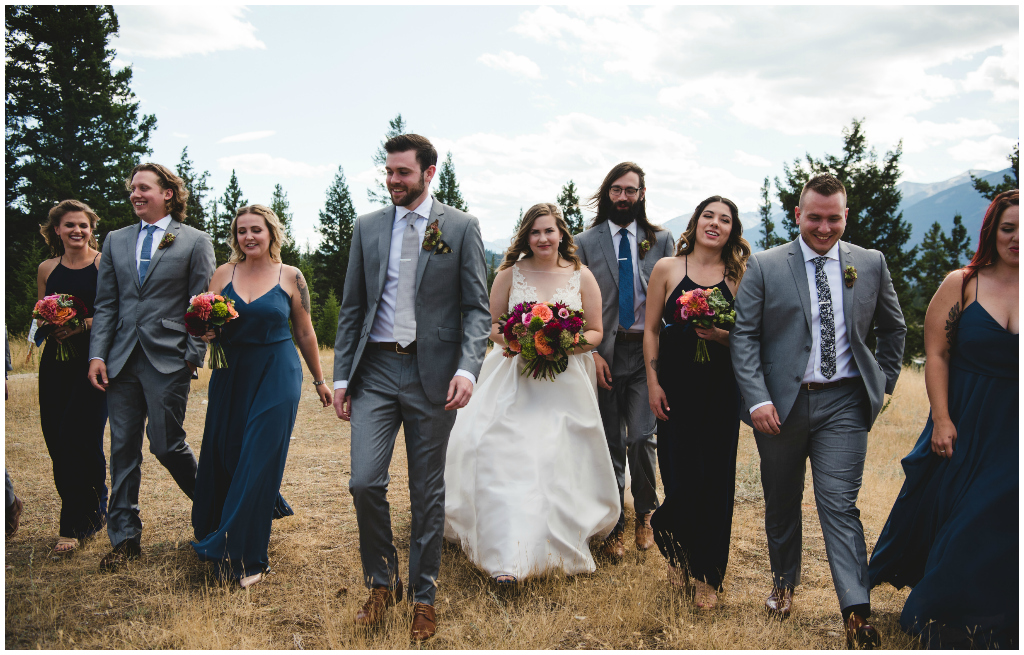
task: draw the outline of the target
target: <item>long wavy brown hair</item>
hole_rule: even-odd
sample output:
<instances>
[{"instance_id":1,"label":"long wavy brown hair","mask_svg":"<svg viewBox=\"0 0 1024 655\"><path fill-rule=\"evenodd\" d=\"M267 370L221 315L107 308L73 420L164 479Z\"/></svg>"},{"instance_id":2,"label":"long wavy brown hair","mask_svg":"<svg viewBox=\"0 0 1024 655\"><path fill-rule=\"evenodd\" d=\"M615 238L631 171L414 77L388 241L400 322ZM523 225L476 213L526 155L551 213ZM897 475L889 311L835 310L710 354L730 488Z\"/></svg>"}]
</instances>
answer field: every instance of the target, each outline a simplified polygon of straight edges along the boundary
<instances>
[{"instance_id":1,"label":"long wavy brown hair","mask_svg":"<svg viewBox=\"0 0 1024 655\"><path fill-rule=\"evenodd\" d=\"M514 265L521 257L528 258L533 257L533 252L529 245L529 235L535 221L542 216L550 215L554 217L561 236L558 251L560 257L572 263L576 271L582 267L582 261L574 254L577 249L571 233L558 205L550 203L538 203L528 209L523 216L516 234L512 239L510 247L506 250L505 257L498 270L503 270Z\"/></svg>"},{"instance_id":2,"label":"long wavy brown hair","mask_svg":"<svg viewBox=\"0 0 1024 655\"><path fill-rule=\"evenodd\" d=\"M73 212L84 212L89 220L92 232L87 245L96 250L101 249L95 235L99 219L98 215L87 205L79 200L69 199L60 202L49 211L47 221L40 225L40 232L44 238L50 251L51 256L59 256L64 254L65 250L63 242L57 235L55 230L66 214Z\"/></svg>"},{"instance_id":3,"label":"long wavy brown hair","mask_svg":"<svg viewBox=\"0 0 1024 655\"><path fill-rule=\"evenodd\" d=\"M963 277L961 296L966 288L968 281L977 275L979 270L985 266L995 263L998 254L996 248L997 232L1002 216L1010 206L1019 206L1019 190L1015 189L998 194L994 199L986 211L980 232L978 247L971 261L964 269L965 273Z\"/></svg>"},{"instance_id":4,"label":"long wavy brown hair","mask_svg":"<svg viewBox=\"0 0 1024 655\"><path fill-rule=\"evenodd\" d=\"M694 251L698 219L707 206L714 202L721 202L729 207L733 219L732 228L729 238L722 250L721 256L725 266L725 276L738 284L745 273L746 263L751 254L750 244L742 235L742 226L737 205L732 201L716 194L704 200L696 207L686 228L677 243L676 256L687 255Z\"/></svg>"},{"instance_id":5,"label":"long wavy brown hair","mask_svg":"<svg viewBox=\"0 0 1024 655\"><path fill-rule=\"evenodd\" d=\"M166 202L167 210L174 220L184 223L187 213L187 203L190 193L183 180L168 168L160 164L148 162L135 166L125 181L126 190L131 193L132 180L139 171L148 171L153 173L158 177L161 188L165 190L170 189L173 193L171 199Z\"/></svg>"},{"instance_id":6,"label":"long wavy brown hair","mask_svg":"<svg viewBox=\"0 0 1024 655\"><path fill-rule=\"evenodd\" d=\"M641 189L645 189L645 175L643 169L634 162L622 162L613 167L605 177L598 191L593 194L587 201L587 206L594 209L596 213L589 226L591 228L609 220L613 208L613 204L610 198L610 190L614 182L628 173L637 173ZM642 199L638 200L638 213L635 219L638 227L644 232L646 240L653 246L657 241L657 233L665 230L661 226L651 223L647 216L646 207L646 194Z\"/></svg>"}]
</instances>

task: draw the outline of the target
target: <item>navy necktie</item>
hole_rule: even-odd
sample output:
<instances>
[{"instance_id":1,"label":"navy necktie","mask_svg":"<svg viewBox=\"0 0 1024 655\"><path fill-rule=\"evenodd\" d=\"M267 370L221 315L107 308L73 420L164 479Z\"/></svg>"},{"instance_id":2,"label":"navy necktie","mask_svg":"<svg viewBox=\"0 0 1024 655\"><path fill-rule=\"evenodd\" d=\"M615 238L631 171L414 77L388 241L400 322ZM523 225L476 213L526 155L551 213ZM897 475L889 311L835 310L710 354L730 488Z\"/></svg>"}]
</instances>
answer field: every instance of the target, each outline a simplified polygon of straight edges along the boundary
<instances>
[{"instance_id":1,"label":"navy necktie","mask_svg":"<svg viewBox=\"0 0 1024 655\"><path fill-rule=\"evenodd\" d=\"M151 257L153 241L153 233L157 230L157 225L148 225L142 228L148 232L143 241L139 265L139 277L140 285L143 283L151 261Z\"/></svg>"},{"instance_id":2,"label":"navy necktie","mask_svg":"<svg viewBox=\"0 0 1024 655\"><path fill-rule=\"evenodd\" d=\"M629 239L629 232L625 227L619 231L620 239L618 256L619 306L619 322L620 326L627 329L634 324L634 292L633 269Z\"/></svg>"}]
</instances>

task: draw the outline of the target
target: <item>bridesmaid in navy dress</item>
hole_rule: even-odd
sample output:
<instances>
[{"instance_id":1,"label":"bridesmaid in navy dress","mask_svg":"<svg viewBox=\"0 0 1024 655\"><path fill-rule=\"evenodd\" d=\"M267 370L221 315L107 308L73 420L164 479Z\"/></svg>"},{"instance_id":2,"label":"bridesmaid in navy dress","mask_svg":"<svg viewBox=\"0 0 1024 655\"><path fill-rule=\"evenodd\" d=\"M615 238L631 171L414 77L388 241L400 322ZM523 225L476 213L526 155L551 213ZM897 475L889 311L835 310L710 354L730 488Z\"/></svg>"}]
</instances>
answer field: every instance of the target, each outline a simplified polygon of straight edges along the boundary
<instances>
[{"instance_id":1,"label":"bridesmaid in navy dress","mask_svg":"<svg viewBox=\"0 0 1024 655\"><path fill-rule=\"evenodd\" d=\"M735 467L739 428L739 395L731 364L728 331L719 327L705 328L675 321L676 300L689 290L718 288L731 303L751 250L743 235L735 203L716 195L699 204L679 241L676 257L659 259L649 281L644 349L651 408L658 418L658 460L666 498L651 519L656 544L669 563L669 582L680 587L689 587L687 573L694 578L696 606L709 610L715 608L728 562L735 480ZM710 362L695 362L699 338L706 340Z\"/></svg>"},{"instance_id":2,"label":"bridesmaid in navy dress","mask_svg":"<svg viewBox=\"0 0 1024 655\"><path fill-rule=\"evenodd\" d=\"M872 555L869 570L871 586L889 582L898 588L913 587L901 614L901 626L931 648L973 647L1012 648L1019 647L1019 301L1019 191L997 195L984 218L978 251L967 268L950 273L932 299L925 318L926 384L932 410L915 448L901 461L907 477Z\"/></svg>"},{"instance_id":3,"label":"bridesmaid in navy dress","mask_svg":"<svg viewBox=\"0 0 1024 655\"><path fill-rule=\"evenodd\" d=\"M323 378L316 338L312 327L308 289L299 269L281 264L280 251L286 237L279 218L267 206L255 205L240 208L231 226L231 259L214 273L209 289L233 300L239 316L225 325L219 336L209 331L203 340L221 339L229 367L212 371L206 424L198 467L192 520L196 541L192 544L200 559L218 562L218 577L237 580L244 589L260 581L269 570L268 551L272 519L293 513L279 494L290 439L301 394L302 372L289 327L289 317L294 328L295 340L313 376L315 388L324 408L332 405L332 395Z\"/></svg>"},{"instance_id":4,"label":"bridesmaid in navy dress","mask_svg":"<svg viewBox=\"0 0 1024 655\"><path fill-rule=\"evenodd\" d=\"M88 382L89 329L96 294L98 266L101 255L94 233L99 218L88 206L78 200L65 200L50 210L47 221L40 230L55 257L41 263L38 270L38 298L59 293L74 295L86 305L88 313L84 326L76 327L45 325L36 331L37 344L46 340L39 367L39 398L41 429L52 461L54 482L61 501L58 540L53 552L61 555L70 554L78 547L80 539L90 536L105 525L107 508L106 463L103 448L103 438L107 417L106 396ZM66 361L58 361L57 352L61 342L72 347L75 354Z\"/></svg>"}]
</instances>

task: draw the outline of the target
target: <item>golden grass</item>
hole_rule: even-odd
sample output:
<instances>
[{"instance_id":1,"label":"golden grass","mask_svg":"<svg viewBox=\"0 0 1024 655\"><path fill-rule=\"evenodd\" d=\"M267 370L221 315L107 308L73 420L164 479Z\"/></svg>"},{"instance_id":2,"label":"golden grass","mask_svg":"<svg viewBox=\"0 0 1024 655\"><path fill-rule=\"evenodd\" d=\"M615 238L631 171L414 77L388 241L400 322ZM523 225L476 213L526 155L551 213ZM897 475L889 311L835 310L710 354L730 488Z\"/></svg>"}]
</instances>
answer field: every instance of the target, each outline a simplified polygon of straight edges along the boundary
<instances>
[{"instance_id":1,"label":"golden grass","mask_svg":"<svg viewBox=\"0 0 1024 655\"><path fill-rule=\"evenodd\" d=\"M358 534L349 489L349 426L318 405L308 372L282 489L297 515L275 522L269 551L275 575L246 592L218 584L191 549L190 505L161 465L146 452L140 501L144 523L142 560L120 573L100 575L97 563L110 547L105 533L90 539L71 558L53 559L60 503L53 486L51 465L40 431L35 377L12 379L6 411L6 464L26 505L19 534L6 542L5 643L6 648L173 648L178 649L409 648L410 609L402 602L383 627L370 631L356 629L351 619L365 598L358 555ZM808 476L804 499L804 565L793 617L785 622L767 619L762 606L770 581L757 453L749 427L742 427L737 468L737 493L729 567L718 611L704 614L667 586L664 560L656 550L639 557L627 540L627 559L618 566L600 562L596 573L571 577L556 576L530 582L513 591L499 590L453 546L445 544L437 603L439 634L425 648L492 649L600 648L605 649L829 649L846 647ZM893 399L870 435L868 461L859 504L870 550L874 544L903 481L899 459L909 451L927 418L927 401L921 372L906 370ZM872 591L873 619L887 648L912 648L916 643L899 630L898 618L907 593L885 585ZM400 435L392 465L392 519L405 577L410 517L404 446ZM200 451L209 371L204 370L192 389L186 421L191 446ZM331 371L332 351L321 353L325 371ZM16 366L27 349L13 342ZM22 362L15 373L35 370ZM634 517L627 511L628 530Z\"/></svg>"}]
</instances>

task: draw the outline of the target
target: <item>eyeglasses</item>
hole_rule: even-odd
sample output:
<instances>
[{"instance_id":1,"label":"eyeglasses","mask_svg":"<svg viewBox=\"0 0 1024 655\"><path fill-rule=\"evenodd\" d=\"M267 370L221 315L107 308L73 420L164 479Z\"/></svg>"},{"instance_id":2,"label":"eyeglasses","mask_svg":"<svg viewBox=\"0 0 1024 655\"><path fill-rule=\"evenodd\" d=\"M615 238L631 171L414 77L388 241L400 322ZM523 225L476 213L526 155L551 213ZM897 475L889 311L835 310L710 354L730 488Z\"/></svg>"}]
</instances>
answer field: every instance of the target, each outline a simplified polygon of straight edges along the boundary
<instances>
[{"instance_id":1,"label":"eyeglasses","mask_svg":"<svg viewBox=\"0 0 1024 655\"><path fill-rule=\"evenodd\" d=\"M614 197L624 194L630 198L634 197L638 194L641 189L634 187L628 187L612 186L610 189L610 195Z\"/></svg>"}]
</instances>

